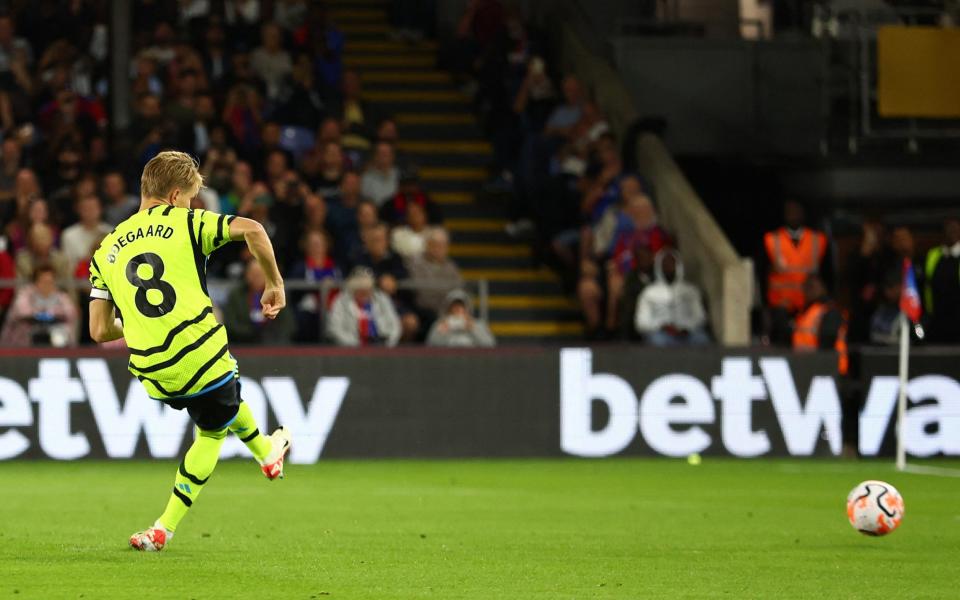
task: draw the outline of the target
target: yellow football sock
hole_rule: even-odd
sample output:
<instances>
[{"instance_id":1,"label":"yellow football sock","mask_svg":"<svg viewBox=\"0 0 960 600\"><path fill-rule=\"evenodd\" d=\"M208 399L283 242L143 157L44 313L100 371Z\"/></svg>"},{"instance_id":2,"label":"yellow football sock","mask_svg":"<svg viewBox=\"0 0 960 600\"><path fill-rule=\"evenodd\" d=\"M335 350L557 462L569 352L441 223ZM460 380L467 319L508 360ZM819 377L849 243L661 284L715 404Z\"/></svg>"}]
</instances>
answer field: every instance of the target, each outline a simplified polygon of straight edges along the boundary
<instances>
[{"instance_id":1,"label":"yellow football sock","mask_svg":"<svg viewBox=\"0 0 960 600\"><path fill-rule=\"evenodd\" d=\"M227 428L217 431L202 430L197 427L195 441L188 450L178 469L172 494L165 510L158 520L168 531L174 531L197 497L216 467L221 447L227 435Z\"/></svg>"},{"instance_id":2,"label":"yellow football sock","mask_svg":"<svg viewBox=\"0 0 960 600\"><path fill-rule=\"evenodd\" d=\"M246 403L241 402L237 415L233 421L229 426L229 430L239 437L244 444L250 449L256 459L261 462L265 459L272 449L272 444L270 439L260 433L255 420L249 407Z\"/></svg>"}]
</instances>

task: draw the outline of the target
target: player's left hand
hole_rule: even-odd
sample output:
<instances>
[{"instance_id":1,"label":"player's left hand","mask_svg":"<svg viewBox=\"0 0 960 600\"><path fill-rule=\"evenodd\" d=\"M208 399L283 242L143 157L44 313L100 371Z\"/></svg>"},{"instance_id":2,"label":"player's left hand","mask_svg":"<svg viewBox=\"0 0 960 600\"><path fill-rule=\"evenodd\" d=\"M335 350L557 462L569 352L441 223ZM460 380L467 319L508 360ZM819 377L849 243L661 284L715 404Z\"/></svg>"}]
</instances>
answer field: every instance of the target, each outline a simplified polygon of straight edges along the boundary
<instances>
[{"instance_id":1,"label":"player's left hand","mask_svg":"<svg viewBox=\"0 0 960 600\"><path fill-rule=\"evenodd\" d=\"M267 287L264 291L261 298L262 313L265 318L271 319L275 319L281 309L286 306L284 289L281 285L277 287Z\"/></svg>"}]
</instances>

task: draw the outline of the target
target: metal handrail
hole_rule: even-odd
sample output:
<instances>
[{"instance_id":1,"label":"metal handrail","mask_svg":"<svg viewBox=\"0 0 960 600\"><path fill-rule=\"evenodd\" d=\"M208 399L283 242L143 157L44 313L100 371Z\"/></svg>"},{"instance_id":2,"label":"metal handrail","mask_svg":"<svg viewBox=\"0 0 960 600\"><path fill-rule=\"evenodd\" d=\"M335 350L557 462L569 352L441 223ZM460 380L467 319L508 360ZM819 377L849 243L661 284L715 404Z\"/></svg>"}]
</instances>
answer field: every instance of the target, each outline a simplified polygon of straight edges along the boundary
<instances>
[{"instance_id":1,"label":"metal handrail","mask_svg":"<svg viewBox=\"0 0 960 600\"><path fill-rule=\"evenodd\" d=\"M305 279L284 279L284 288L288 291L317 291L324 295L344 285L345 279L316 281ZM469 293L475 294L477 301L477 308L480 318L489 322L489 282L486 278L469 281L463 281L460 287ZM448 285L417 282L408 279L398 281L398 289L409 291L427 291L448 289ZM75 278L58 282L61 287L69 291L90 289L89 281L84 278ZM207 280L208 287L229 288L238 285L238 280L226 278L211 278ZM18 288L29 283L27 279L0 279L0 289Z\"/></svg>"}]
</instances>

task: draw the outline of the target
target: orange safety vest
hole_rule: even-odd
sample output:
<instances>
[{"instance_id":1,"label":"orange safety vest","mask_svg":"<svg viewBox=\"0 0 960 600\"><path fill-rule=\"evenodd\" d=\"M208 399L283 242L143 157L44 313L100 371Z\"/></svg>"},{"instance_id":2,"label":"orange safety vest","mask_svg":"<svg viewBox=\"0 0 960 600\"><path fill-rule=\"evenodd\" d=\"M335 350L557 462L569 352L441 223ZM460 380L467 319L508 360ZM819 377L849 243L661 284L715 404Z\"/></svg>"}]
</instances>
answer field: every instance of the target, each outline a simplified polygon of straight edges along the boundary
<instances>
[{"instance_id":1,"label":"orange safety vest","mask_svg":"<svg viewBox=\"0 0 960 600\"><path fill-rule=\"evenodd\" d=\"M832 308L830 304L819 302L812 304L796 318L792 342L794 350L815 351L819 348L819 336L821 323L824 315ZM838 372L842 375L847 375L849 364L848 349L846 340L847 328L847 314L842 313L843 322L838 332L836 342L834 347L838 354Z\"/></svg>"},{"instance_id":2,"label":"orange safety vest","mask_svg":"<svg viewBox=\"0 0 960 600\"><path fill-rule=\"evenodd\" d=\"M807 228L803 228L798 245L795 244L786 228L782 227L764 234L764 243L771 266L768 278L767 303L771 306L786 307L792 314L800 311L804 306L803 284L807 276L817 272L826 250L826 238L824 234Z\"/></svg>"}]
</instances>

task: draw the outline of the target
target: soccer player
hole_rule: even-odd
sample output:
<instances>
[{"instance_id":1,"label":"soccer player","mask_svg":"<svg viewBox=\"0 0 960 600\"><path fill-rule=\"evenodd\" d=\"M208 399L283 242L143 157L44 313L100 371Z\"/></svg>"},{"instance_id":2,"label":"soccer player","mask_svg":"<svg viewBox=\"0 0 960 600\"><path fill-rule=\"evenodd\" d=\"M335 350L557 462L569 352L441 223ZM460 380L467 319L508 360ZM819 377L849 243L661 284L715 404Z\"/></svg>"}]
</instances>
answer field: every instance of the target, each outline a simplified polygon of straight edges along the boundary
<instances>
[{"instance_id":1,"label":"soccer player","mask_svg":"<svg viewBox=\"0 0 960 600\"><path fill-rule=\"evenodd\" d=\"M166 151L147 162L141 178L141 203L139 211L116 227L104 240L90 261L90 334L97 343L125 338L131 355L128 368L141 381L150 397L178 410L186 409L196 426L195 440L180 463L166 509L151 527L130 536L129 545L140 551L162 551L209 479L217 463L221 446L229 431L240 437L260 464L263 473L270 481L283 476L283 461L291 443L289 432L281 426L268 437L261 435L248 405L241 400L237 364L228 349L227 332L213 315L213 307L207 292L205 270L208 255L229 242L244 240L268 279L261 300L263 316L272 320L286 304L283 283L268 236L257 221L189 208L203 183L195 160L185 153Z\"/></svg>"}]
</instances>

